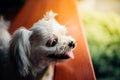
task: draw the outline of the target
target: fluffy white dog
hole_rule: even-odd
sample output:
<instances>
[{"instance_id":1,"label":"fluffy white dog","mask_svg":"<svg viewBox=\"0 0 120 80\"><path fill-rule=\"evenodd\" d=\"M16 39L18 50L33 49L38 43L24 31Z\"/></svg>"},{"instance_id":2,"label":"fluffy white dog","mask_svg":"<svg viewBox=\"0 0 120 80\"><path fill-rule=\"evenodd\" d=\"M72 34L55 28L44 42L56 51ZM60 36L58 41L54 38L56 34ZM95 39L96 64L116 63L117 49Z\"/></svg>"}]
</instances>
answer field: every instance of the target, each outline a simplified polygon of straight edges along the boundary
<instances>
[{"instance_id":1,"label":"fluffy white dog","mask_svg":"<svg viewBox=\"0 0 120 80\"><path fill-rule=\"evenodd\" d=\"M14 34L10 43L9 53L10 55L11 63L14 68L11 69L13 69L13 73L15 73L12 79L10 80L39 80L37 79L44 80L52 80L52 74L50 66L51 64L55 64L57 62L65 61L71 58L74 58L72 51L75 46L75 41L71 36L67 36L66 33L67 32L66 28L62 25L59 24L55 19L56 14L51 11L49 12L47 12L45 16L40 20L34 24L31 28L32 29L26 30L28 29L22 28L18 29ZM15 76L17 77L14 77Z\"/></svg>"}]
</instances>

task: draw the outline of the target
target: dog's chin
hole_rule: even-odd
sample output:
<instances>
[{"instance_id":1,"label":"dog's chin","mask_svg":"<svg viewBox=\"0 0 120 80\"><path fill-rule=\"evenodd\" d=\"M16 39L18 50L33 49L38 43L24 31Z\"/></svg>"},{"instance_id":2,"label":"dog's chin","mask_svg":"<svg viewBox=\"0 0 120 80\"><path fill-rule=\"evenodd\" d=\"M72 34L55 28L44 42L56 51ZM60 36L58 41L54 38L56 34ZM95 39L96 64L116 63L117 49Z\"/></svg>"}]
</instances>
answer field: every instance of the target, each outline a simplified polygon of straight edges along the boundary
<instances>
[{"instance_id":1,"label":"dog's chin","mask_svg":"<svg viewBox=\"0 0 120 80\"><path fill-rule=\"evenodd\" d=\"M66 52L61 54L49 54L47 57L52 59L55 60L61 61L70 59L74 59L74 55L73 55L72 51L68 51L70 52Z\"/></svg>"}]
</instances>

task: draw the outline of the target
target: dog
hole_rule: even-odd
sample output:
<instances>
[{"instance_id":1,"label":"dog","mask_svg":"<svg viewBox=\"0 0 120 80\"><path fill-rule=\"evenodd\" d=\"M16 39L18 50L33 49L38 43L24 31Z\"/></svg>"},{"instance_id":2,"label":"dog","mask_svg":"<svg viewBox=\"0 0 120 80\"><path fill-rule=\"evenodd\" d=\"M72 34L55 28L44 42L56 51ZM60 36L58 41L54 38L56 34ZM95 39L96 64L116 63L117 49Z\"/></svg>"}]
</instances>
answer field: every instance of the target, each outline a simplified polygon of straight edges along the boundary
<instances>
[{"instance_id":1,"label":"dog","mask_svg":"<svg viewBox=\"0 0 120 80\"><path fill-rule=\"evenodd\" d=\"M39 20L35 23L33 25L29 30L23 27L22 27L15 31L13 35L12 36L12 40L11 38L9 47L8 51L7 58L9 60L6 65L7 67L2 70L5 73L0 75L4 76L0 80L39 80L52 80L53 72L52 73L53 69L51 66L52 65L58 63L56 62L61 62L66 61L70 59L74 59L73 50L75 48L76 44L74 39L70 36L66 35L67 31L65 27L66 26L61 25L56 21L55 17L57 14L52 11L48 11L41 20ZM2 63L4 64L3 61ZM6 75L7 73L7 77Z\"/></svg>"},{"instance_id":2,"label":"dog","mask_svg":"<svg viewBox=\"0 0 120 80\"><path fill-rule=\"evenodd\" d=\"M11 40L11 36L8 31L8 30L10 23L9 21L5 21L2 15L0 18L0 80L7 80L10 78L5 78L11 76L8 74L11 74L11 70L10 72L11 68L8 66L12 65L9 63L11 63L10 59L8 55L8 50L9 52L8 48L9 50L9 41Z\"/></svg>"},{"instance_id":3,"label":"dog","mask_svg":"<svg viewBox=\"0 0 120 80\"><path fill-rule=\"evenodd\" d=\"M9 46L9 42L11 38L11 36L8 31L9 25L10 27L10 22L9 21L5 21L2 15L0 18L0 48L4 47L8 47Z\"/></svg>"}]
</instances>

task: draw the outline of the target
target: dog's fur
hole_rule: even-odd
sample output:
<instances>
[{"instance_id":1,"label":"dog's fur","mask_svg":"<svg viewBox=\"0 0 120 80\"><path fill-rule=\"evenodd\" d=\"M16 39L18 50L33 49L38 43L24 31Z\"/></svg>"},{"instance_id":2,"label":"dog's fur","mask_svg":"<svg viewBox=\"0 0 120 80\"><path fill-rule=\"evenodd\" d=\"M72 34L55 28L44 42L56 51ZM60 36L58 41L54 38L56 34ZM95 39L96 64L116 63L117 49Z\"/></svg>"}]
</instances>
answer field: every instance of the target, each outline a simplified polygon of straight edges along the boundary
<instances>
[{"instance_id":1,"label":"dog's fur","mask_svg":"<svg viewBox=\"0 0 120 80\"><path fill-rule=\"evenodd\" d=\"M71 58L74 58L72 51L75 46L75 40L71 37L66 35L66 28L58 23L54 18L57 15L51 11L49 12L47 12L43 19L40 20L33 25L29 30L24 28L23 27L15 31L15 32L12 37L12 40L10 41L9 54L5 54L8 52L1 52L0 54L0 58L4 56L3 61L0 62L1 68L0 68L2 73L0 75L1 79L0 80L39 80L37 79L44 80L52 80L52 76L49 70L51 69L50 65L53 64L55 64L57 62L65 61ZM6 49L8 49L7 46ZM50 74L49 76L47 75Z\"/></svg>"}]
</instances>

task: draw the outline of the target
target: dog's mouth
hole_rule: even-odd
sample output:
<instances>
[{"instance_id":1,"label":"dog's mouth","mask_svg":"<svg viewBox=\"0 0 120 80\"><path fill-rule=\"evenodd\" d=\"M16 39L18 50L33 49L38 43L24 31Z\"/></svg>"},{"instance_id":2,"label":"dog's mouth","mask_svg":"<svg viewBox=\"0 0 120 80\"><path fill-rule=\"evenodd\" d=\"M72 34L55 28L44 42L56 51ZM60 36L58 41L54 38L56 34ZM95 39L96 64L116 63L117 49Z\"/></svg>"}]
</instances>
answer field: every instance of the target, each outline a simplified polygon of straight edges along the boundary
<instances>
[{"instance_id":1,"label":"dog's mouth","mask_svg":"<svg viewBox=\"0 0 120 80\"><path fill-rule=\"evenodd\" d=\"M60 59L58 60L66 59L70 59L68 58L74 59L74 54L73 56L72 50L71 52L67 52L64 54L51 54L46 57L48 57L54 59Z\"/></svg>"}]
</instances>

